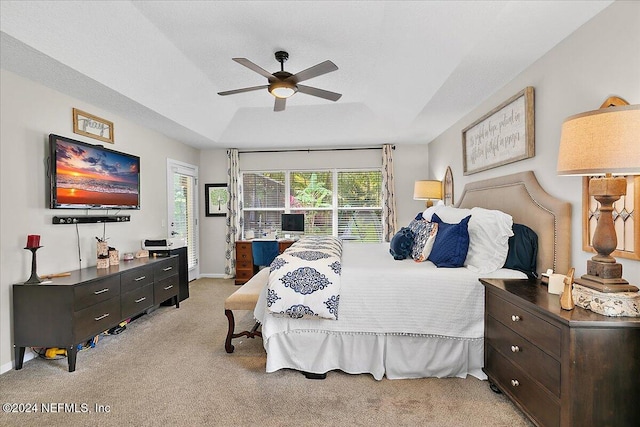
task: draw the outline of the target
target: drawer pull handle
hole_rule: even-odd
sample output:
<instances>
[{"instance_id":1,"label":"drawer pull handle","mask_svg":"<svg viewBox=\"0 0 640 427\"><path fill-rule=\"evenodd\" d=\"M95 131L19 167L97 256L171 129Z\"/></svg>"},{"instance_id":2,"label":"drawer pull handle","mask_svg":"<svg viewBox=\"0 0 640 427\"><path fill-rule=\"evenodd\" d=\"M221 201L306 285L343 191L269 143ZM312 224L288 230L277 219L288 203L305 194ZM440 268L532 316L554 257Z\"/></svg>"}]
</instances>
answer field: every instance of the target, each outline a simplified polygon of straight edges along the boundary
<instances>
[{"instance_id":1,"label":"drawer pull handle","mask_svg":"<svg viewBox=\"0 0 640 427\"><path fill-rule=\"evenodd\" d=\"M520 316L516 315L512 315L511 318L511 319L513 322L517 322L521 320Z\"/></svg>"},{"instance_id":2,"label":"drawer pull handle","mask_svg":"<svg viewBox=\"0 0 640 427\"><path fill-rule=\"evenodd\" d=\"M511 385L514 387L518 387L520 384L518 380L514 379L511 380Z\"/></svg>"},{"instance_id":3,"label":"drawer pull handle","mask_svg":"<svg viewBox=\"0 0 640 427\"><path fill-rule=\"evenodd\" d=\"M98 295L109 291L109 288L104 288L104 289L97 291L94 292L95 295Z\"/></svg>"},{"instance_id":4,"label":"drawer pull handle","mask_svg":"<svg viewBox=\"0 0 640 427\"><path fill-rule=\"evenodd\" d=\"M140 277L135 279L135 281L139 281L145 279L146 277L147 276L142 276Z\"/></svg>"},{"instance_id":5,"label":"drawer pull handle","mask_svg":"<svg viewBox=\"0 0 640 427\"><path fill-rule=\"evenodd\" d=\"M96 321L99 321L109 316L109 313L107 313L93 319Z\"/></svg>"},{"instance_id":6,"label":"drawer pull handle","mask_svg":"<svg viewBox=\"0 0 640 427\"><path fill-rule=\"evenodd\" d=\"M139 303L147 299L145 298L147 297L143 297L141 298L140 298L136 300L135 299L135 303Z\"/></svg>"},{"instance_id":7,"label":"drawer pull handle","mask_svg":"<svg viewBox=\"0 0 640 427\"><path fill-rule=\"evenodd\" d=\"M174 285L170 285L166 287L164 287L164 290L168 290L172 288L173 288Z\"/></svg>"},{"instance_id":8,"label":"drawer pull handle","mask_svg":"<svg viewBox=\"0 0 640 427\"><path fill-rule=\"evenodd\" d=\"M162 269L164 270L162 271L168 271L172 270L173 267L167 267Z\"/></svg>"},{"instance_id":9,"label":"drawer pull handle","mask_svg":"<svg viewBox=\"0 0 640 427\"><path fill-rule=\"evenodd\" d=\"M514 353L518 353L520 350L519 346L515 345L512 345L511 347L511 351Z\"/></svg>"}]
</instances>

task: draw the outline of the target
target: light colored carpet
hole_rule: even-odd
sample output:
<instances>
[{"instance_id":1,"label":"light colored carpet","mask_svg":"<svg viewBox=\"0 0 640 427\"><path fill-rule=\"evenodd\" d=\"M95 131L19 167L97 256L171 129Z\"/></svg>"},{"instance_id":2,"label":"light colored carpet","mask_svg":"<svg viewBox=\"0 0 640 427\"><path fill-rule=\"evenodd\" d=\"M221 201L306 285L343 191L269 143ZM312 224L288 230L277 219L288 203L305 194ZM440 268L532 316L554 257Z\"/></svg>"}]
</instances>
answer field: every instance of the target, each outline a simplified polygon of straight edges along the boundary
<instances>
[{"instance_id":1,"label":"light colored carpet","mask_svg":"<svg viewBox=\"0 0 640 427\"><path fill-rule=\"evenodd\" d=\"M223 309L223 300L237 289L231 280L199 279L190 284L191 297L181 303L180 308L162 307L134 321L120 335L101 337L95 349L82 350L78 355L76 373L67 373L67 361L36 359L26 363L21 371L11 371L0 376L0 392L2 403L35 403L39 407L44 403L76 404L77 412L43 413L0 413L0 426L48 426L66 425L133 426L178 425L185 426L281 426L290 425L313 426L369 426L373 425L436 426L528 426L532 425L506 397L493 393L486 382L474 378L454 379L375 380L369 375L351 375L331 371L325 380L308 380L298 372L286 370L265 374L266 355L260 339L235 339L235 353L227 354L223 349L228 324ZM248 329L253 325L252 312L238 312L237 328ZM96 405L109 406L109 413L96 412ZM84 403L90 412L83 413Z\"/></svg>"}]
</instances>

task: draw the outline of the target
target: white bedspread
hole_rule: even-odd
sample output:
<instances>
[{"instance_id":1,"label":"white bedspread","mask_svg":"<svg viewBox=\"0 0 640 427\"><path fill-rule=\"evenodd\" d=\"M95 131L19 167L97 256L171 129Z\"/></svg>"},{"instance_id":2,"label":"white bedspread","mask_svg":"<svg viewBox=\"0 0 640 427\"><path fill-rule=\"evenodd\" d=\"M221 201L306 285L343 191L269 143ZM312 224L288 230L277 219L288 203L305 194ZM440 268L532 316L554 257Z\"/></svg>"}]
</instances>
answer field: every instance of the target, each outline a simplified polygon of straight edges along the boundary
<instances>
[{"instance_id":1,"label":"white bedspread","mask_svg":"<svg viewBox=\"0 0 640 427\"><path fill-rule=\"evenodd\" d=\"M275 334L306 331L327 331L335 333L390 335L438 336L465 339L483 338L484 316L484 289L478 280L478 274L466 268L449 269L436 267L429 261L417 263L412 260L395 261L389 253L389 243L363 244L346 241L343 246L340 315L338 320L308 319L290 319L278 317L266 313L266 291L261 293L254 315L262 324L262 332L265 343ZM501 269L482 277L527 277L518 271Z\"/></svg>"}]
</instances>

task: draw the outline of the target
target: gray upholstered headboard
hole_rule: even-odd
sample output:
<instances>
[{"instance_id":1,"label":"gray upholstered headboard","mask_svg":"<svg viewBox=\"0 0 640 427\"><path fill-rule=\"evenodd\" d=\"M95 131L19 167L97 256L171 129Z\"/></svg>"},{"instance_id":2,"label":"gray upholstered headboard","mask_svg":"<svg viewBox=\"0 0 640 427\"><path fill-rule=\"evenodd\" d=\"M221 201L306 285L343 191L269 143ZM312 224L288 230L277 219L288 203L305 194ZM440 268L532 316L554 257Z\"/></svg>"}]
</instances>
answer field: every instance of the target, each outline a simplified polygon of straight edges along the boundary
<instances>
[{"instance_id":1,"label":"gray upholstered headboard","mask_svg":"<svg viewBox=\"0 0 640 427\"><path fill-rule=\"evenodd\" d=\"M535 231L538 236L538 254L537 265L538 273L545 272L548 268L552 268L554 272L565 273L569 270L571 263L571 204L551 196L541 187L532 171L528 171L501 177L479 181L467 184L456 207L465 208L478 207L501 210L511 215L514 222L526 225Z\"/></svg>"}]
</instances>

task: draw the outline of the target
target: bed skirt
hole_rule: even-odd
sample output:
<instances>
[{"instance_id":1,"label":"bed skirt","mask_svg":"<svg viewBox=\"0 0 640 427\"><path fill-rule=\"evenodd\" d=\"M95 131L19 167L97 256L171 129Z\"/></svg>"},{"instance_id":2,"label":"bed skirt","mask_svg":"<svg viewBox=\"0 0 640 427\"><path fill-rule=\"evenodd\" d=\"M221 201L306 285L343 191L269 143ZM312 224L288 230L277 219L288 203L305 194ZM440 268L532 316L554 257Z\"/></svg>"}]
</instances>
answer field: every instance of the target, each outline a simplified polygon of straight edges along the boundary
<instances>
[{"instance_id":1,"label":"bed skirt","mask_svg":"<svg viewBox=\"0 0 640 427\"><path fill-rule=\"evenodd\" d=\"M283 369L292 369L310 373L321 374L334 370L339 370L351 374L370 373L376 380L380 380L385 376L389 379L405 379L429 377L456 377L465 378L470 375L482 380L487 378L482 370L484 345L483 338L466 339L431 336L338 333L323 331L290 331L273 335L263 343L268 354L266 370L268 373Z\"/></svg>"}]
</instances>

